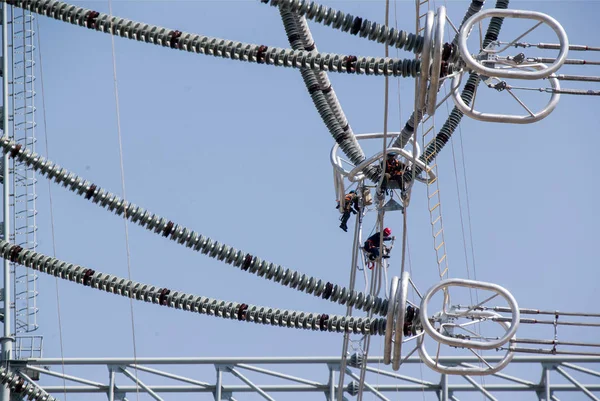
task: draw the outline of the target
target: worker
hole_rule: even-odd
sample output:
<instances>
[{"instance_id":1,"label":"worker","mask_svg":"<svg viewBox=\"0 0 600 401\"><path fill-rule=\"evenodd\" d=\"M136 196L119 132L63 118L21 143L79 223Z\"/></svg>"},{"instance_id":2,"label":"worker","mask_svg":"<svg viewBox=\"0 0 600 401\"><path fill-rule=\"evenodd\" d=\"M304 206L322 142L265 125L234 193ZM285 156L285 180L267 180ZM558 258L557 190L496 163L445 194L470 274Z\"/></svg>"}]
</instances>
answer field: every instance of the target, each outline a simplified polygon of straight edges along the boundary
<instances>
[{"instance_id":1,"label":"worker","mask_svg":"<svg viewBox=\"0 0 600 401\"><path fill-rule=\"evenodd\" d=\"M406 169L406 165L397 159L395 152L390 152L387 156L385 170L385 172L382 183L381 191L386 191L388 186L388 182L392 180L396 181L401 191L404 191L403 175Z\"/></svg>"},{"instance_id":2,"label":"worker","mask_svg":"<svg viewBox=\"0 0 600 401\"><path fill-rule=\"evenodd\" d=\"M358 196L354 190L352 190L344 197L344 207L343 214L340 219L341 221L340 228L346 232L347 232L347 222L350 217L350 213L356 214L360 213L359 204L359 200ZM340 202L338 200L337 210L340 206Z\"/></svg>"},{"instance_id":3,"label":"worker","mask_svg":"<svg viewBox=\"0 0 600 401\"><path fill-rule=\"evenodd\" d=\"M365 242L363 247L365 251L368 255L370 260L372 261L376 259L380 256L380 250L379 248L382 235L379 231L368 238ZM391 237L392 230L386 227L383 231L383 241L385 242L390 241L395 239L395 237ZM384 244L384 250L382 258L389 258L389 250Z\"/></svg>"}]
</instances>

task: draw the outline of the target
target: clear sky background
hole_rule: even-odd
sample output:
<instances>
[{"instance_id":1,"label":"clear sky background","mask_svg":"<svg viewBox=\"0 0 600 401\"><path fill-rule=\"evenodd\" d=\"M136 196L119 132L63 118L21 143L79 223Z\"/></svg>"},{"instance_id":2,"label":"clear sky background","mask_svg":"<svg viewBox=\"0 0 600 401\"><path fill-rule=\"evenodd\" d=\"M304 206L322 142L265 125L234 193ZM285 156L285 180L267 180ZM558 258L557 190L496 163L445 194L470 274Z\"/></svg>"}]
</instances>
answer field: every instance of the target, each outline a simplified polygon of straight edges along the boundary
<instances>
[{"instance_id":1,"label":"clear sky background","mask_svg":"<svg viewBox=\"0 0 600 401\"><path fill-rule=\"evenodd\" d=\"M315 110L298 71L198 55L116 38L116 54L127 200L214 239L307 274L344 285L348 284L354 216L347 234L339 229L329 152L334 142ZM451 277L474 277L509 289L522 307L598 312L597 201L598 98L563 96L554 114L534 125L487 124L466 118L439 158L440 187ZM44 135L48 136L50 159L116 194L122 195L110 36L39 16L47 127L42 124L42 99L38 69L38 152L45 154ZM341 355L342 335L262 326L175 311L150 304L134 302L135 344L139 357L197 357ZM346 308L278 285L192 251L130 223L129 236L133 280L213 298L317 313L344 314ZM39 280L39 332L44 335L44 357L61 357L59 335L62 330L65 357L133 357L131 313L128 300L42 275ZM277 10L256 1L113 1L114 15L180 30L270 46L289 47ZM127 278L124 220L52 183L57 258ZM331 74L330 78L355 133L383 131L383 77ZM437 282L436 261L432 243L425 185L415 184L408 218L411 273L421 292ZM600 8L597 1L518 1L510 7L546 12L559 20L575 44L599 45L597 18ZM320 51L373 56L383 56L383 46L311 22L311 28ZM390 131L399 131L412 111L414 81L390 79ZM52 254L47 180L38 182L38 251ZM321 1L336 8L380 22L384 20L384 1ZM391 6L391 21L407 31L414 31L414 1L400 1ZM481 111L500 111L507 93L482 96ZM470 2L447 1L449 17L458 26ZM520 337L553 338L551 328L520 328ZM598 333L593 330L561 331L577 341L597 341ZM400 239L403 216L398 212L386 214L386 223ZM397 242L390 260L389 277L400 274L400 246ZM75 4L108 13L107 1L80 1ZM326 381L325 367L320 373L301 368L291 372ZM595 66L560 70L564 73L599 74ZM407 372L418 377L435 378L425 367ZM370 355L381 355L382 339L373 339ZM365 236L374 228L374 212L365 219ZM211 367L194 374L199 380L215 375ZM435 117L438 130L447 113L444 105ZM538 382L538 377L511 367L509 371ZM211 399L211 396L170 396L165 399ZM69 394L69 401L104 398ZM593 58L595 54L571 53L570 58ZM105 381L108 373L100 369L91 374ZM534 103L549 96L537 93L529 97ZM364 148L370 153L380 149L380 142ZM389 379L371 376L371 382L390 383ZM466 206L465 175L468 183L469 217ZM527 86L546 87L546 81L534 81ZM555 43L555 36L545 36L539 41ZM516 24L506 26L505 34L516 31ZM260 399L245 394L239 400ZM301 395L284 399L306 399Z\"/></svg>"}]
</instances>

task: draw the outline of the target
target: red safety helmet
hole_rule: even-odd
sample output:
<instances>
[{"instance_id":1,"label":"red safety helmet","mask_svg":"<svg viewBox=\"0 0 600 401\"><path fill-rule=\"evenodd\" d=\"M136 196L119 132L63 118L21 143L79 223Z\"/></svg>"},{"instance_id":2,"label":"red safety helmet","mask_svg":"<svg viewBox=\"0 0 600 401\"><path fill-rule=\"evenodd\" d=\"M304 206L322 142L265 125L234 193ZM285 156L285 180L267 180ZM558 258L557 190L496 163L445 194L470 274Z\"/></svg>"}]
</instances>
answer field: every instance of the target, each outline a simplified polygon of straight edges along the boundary
<instances>
[{"instance_id":1,"label":"red safety helmet","mask_svg":"<svg viewBox=\"0 0 600 401\"><path fill-rule=\"evenodd\" d=\"M392 232L391 229L386 227L383 232L385 236L390 236Z\"/></svg>"}]
</instances>

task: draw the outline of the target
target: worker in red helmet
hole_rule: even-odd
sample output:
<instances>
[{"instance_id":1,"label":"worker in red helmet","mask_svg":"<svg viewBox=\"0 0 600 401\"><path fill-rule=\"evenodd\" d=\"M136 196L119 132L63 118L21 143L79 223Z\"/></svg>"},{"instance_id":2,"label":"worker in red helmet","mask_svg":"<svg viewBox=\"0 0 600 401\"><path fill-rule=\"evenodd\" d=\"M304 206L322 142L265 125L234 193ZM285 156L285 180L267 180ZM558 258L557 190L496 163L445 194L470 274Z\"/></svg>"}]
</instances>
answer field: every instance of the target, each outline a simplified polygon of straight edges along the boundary
<instances>
[{"instance_id":1,"label":"worker in red helmet","mask_svg":"<svg viewBox=\"0 0 600 401\"><path fill-rule=\"evenodd\" d=\"M380 250L379 248L382 235L379 231L371 236L365 241L364 246L364 251L368 254L369 260L374 260L378 258L380 254ZM395 239L395 237L391 237L392 230L386 227L383 231L383 242L391 241ZM384 250L382 258L389 258L389 250L384 244Z\"/></svg>"}]
</instances>

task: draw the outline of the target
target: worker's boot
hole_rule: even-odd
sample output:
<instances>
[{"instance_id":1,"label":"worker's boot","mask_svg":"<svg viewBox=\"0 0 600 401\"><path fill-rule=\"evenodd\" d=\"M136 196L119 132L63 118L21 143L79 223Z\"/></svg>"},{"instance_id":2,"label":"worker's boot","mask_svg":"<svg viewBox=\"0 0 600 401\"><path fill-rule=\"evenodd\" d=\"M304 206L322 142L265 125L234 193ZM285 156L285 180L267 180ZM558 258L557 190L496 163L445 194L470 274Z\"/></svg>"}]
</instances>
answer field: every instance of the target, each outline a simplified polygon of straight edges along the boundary
<instances>
[{"instance_id":1,"label":"worker's boot","mask_svg":"<svg viewBox=\"0 0 600 401\"><path fill-rule=\"evenodd\" d=\"M390 180L390 175L389 173L385 173L383 178L380 191L379 190L378 195L382 195L386 193L387 193L389 178Z\"/></svg>"}]
</instances>

